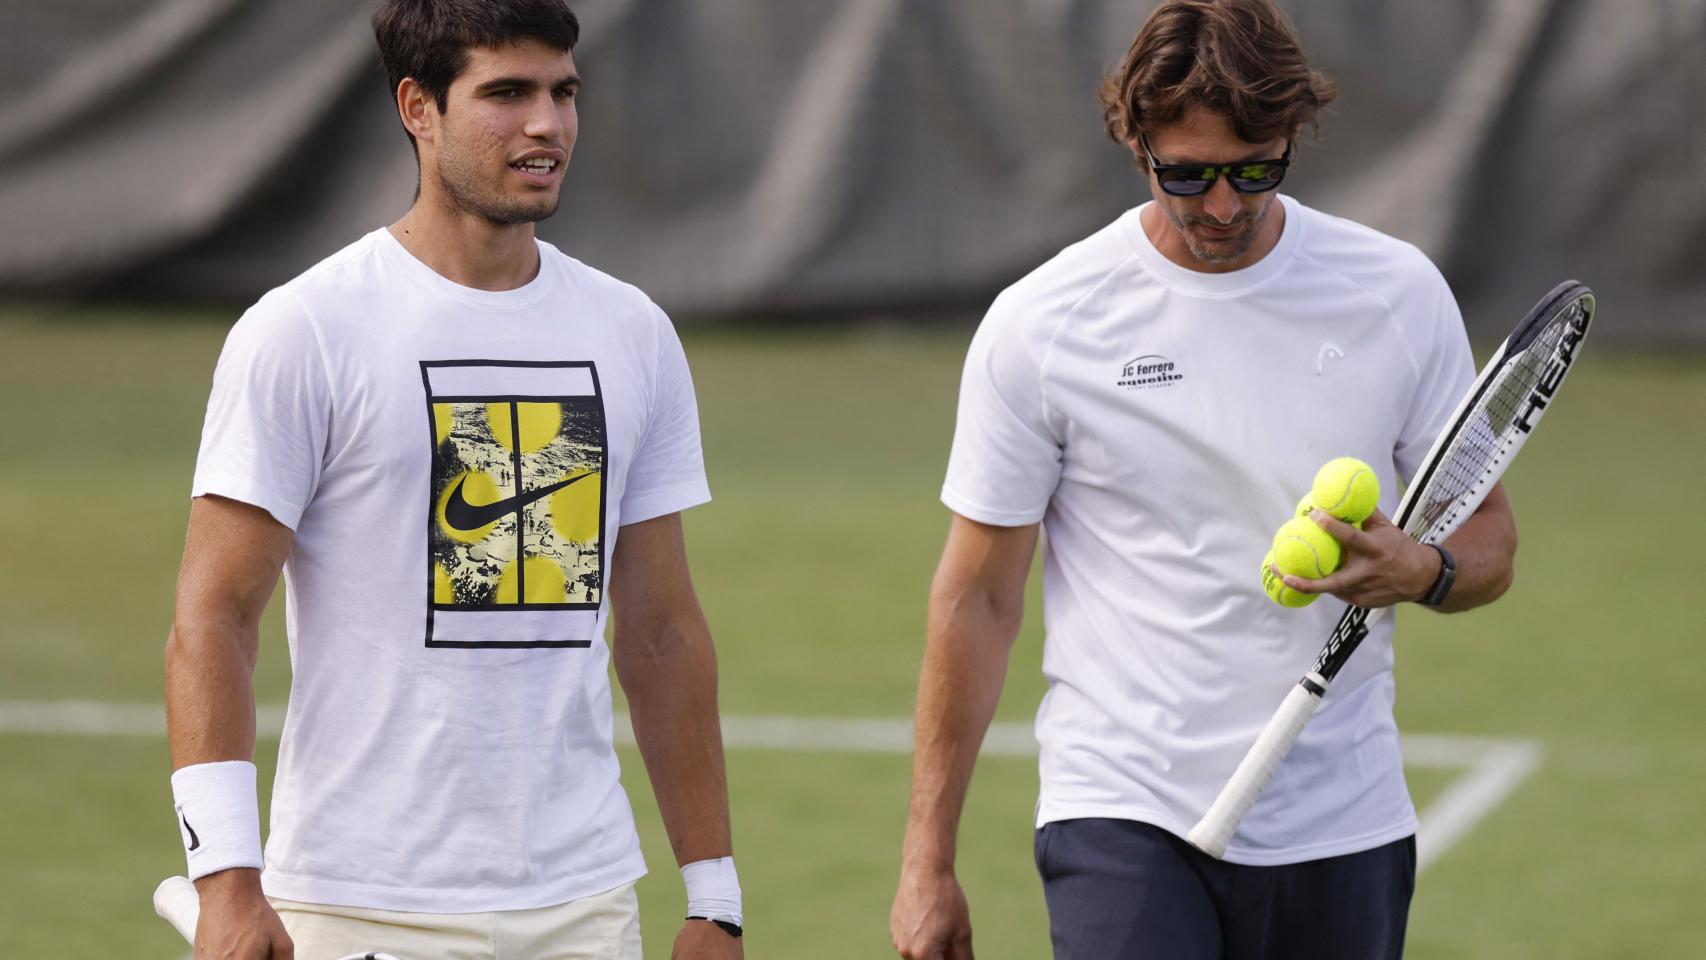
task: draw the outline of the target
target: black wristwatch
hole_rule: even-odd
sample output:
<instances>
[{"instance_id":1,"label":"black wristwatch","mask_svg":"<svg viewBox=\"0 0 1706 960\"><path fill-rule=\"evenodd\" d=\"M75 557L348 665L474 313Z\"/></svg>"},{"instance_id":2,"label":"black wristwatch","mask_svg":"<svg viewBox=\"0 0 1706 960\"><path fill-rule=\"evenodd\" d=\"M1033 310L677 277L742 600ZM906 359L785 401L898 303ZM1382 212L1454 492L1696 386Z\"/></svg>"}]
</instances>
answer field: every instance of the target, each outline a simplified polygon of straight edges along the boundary
<instances>
[{"instance_id":1,"label":"black wristwatch","mask_svg":"<svg viewBox=\"0 0 1706 960\"><path fill-rule=\"evenodd\" d=\"M743 936L743 927L739 924L730 921L702 916L687 916L685 920L705 920L714 924L732 937L739 938Z\"/></svg>"},{"instance_id":2,"label":"black wristwatch","mask_svg":"<svg viewBox=\"0 0 1706 960\"><path fill-rule=\"evenodd\" d=\"M1438 576L1432 585L1418 602L1427 605L1436 607L1443 603L1455 582L1457 572L1454 559L1451 553L1437 543L1429 545L1438 552L1442 563Z\"/></svg>"}]
</instances>

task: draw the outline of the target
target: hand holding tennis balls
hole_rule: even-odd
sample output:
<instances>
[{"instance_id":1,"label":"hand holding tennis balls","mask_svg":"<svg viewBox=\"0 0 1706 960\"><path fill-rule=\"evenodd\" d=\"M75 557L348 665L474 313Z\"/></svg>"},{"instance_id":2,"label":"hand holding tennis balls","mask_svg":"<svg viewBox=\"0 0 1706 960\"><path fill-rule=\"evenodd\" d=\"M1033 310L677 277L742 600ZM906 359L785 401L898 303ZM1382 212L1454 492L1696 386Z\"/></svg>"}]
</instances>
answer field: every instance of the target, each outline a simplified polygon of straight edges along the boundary
<instances>
[{"instance_id":1,"label":"hand holding tennis balls","mask_svg":"<svg viewBox=\"0 0 1706 960\"><path fill-rule=\"evenodd\" d=\"M1307 521L1316 524L1342 547L1340 567L1322 579L1287 573L1281 579L1282 587L1308 596L1327 594L1345 602L1372 609L1410 600L1438 574L1439 562L1434 551L1415 542L1378 509L1358 528L1317 509Z\"/></svg>"},{"instance_id":2,"label":"hand holding tennis balls","mask_svg":"<svg viewBox=\"0 0 1706 960\"><path fill-rule=\"evenodd\" d=\"M1263 589L1275 602L1288 607L1305 607L1323 593L1368 610L1414 599L1436 577L1441 563L1434 551L1415 542L1378 509L1379 482L1370 466L1353 458L1341 457L1328 462L1318 471L1309 494L1298 503L1295 516L1282 527L1262 569Z\"/></svg>"},{"instance_id":3,"label":"hand holding tennis balls","mask_svg":"<svg viewBox=\"0 0 1706 960\"><path fill-rule=\"evenodd\" d=\"M1356 458L1340 457L1330 461L1317 472L1311 491L1298 502L1293 517L1281 526L1274 539L1272 548L1263 560L1261 571L1264 590L1271 599L1283 606L1298 608L1312 603L1319 594L1303 592L1285 583L1284 576L1320 581L1338 569L1344 557L1340 540L1311 517L1312 510L1318 509L1335 519L1359 528L1376 510L1379 498L1379 481L1371 467ZM1324 521L1328 527L1337 526L1331 521Z\"/></svg>"}]
</instances>

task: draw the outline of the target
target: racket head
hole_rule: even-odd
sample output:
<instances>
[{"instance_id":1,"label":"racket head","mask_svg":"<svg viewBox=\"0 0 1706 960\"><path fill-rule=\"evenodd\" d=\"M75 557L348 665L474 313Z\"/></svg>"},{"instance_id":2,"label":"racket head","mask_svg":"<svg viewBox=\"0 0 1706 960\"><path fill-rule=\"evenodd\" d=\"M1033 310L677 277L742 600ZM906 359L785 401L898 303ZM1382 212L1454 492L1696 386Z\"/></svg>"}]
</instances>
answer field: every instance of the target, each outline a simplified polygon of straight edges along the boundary
<instances>
[{"instance_id":1,"label":"racket head","mask_svg":"<svg viewBox=\"0 0 1706 960\"><path fill-rule=\"evenodd\" d=\"M1393 522L1420 543L1439 543L1451 535L1479 507L1548 409L1557 390L1572 367L1596 310L1596 297L1586 285L1570 279L1554 288L1529 311L1490 359L1409 484Z\"/></svg>"}]
</instances>

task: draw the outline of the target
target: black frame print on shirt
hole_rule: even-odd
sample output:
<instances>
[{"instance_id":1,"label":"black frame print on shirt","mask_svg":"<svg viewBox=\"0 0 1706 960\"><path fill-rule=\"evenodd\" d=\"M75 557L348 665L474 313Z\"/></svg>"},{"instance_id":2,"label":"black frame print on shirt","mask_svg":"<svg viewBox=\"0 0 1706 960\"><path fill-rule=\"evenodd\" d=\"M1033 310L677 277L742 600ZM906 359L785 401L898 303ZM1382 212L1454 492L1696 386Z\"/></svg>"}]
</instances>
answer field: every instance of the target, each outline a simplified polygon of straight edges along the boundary
<instances>
[{"instance_id":1,"label":"black frame print on shirt","mask_svg":"<svg viewBox=\"0 0 1706 960\"><path fill-rule=\"evenodd\" d=\"M562 623L532 615L542 611L598 611L603 593L607 448L605 416L596 367L591 361L422 360L432 452L428 525L426 646L433 647L589 647L590 637L565 638Z\"/></svg>"}]
</instances>

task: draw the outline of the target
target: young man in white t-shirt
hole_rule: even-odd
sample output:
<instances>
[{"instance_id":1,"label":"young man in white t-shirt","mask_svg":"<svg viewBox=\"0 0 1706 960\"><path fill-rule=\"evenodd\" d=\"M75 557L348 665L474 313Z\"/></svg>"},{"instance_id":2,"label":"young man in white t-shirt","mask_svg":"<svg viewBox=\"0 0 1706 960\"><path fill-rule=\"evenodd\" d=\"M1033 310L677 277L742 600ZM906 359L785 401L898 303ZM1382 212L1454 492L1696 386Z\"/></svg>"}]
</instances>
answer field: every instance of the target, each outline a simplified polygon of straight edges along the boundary
<instances>
[{"instance_id":1,"label":"young man in white t-shirt","mask_svg":"<svg viewBox=\"0 0 1706 960\"><path fill-rule=\"evenodd\" d=\"M1041 751L1036 847L1057 958L1165 957L1174 960L1399 957L1414 875L1415 815L1406 791L1393 715L1392 618L1384 619L1351 661L1219 862L1183 841L1325 638L1341 604L1284 609L1267 600L1257 574L1272 533L1326 459L1354 454L1379 472L1383 508L1359 531L1315 511L1314 519L1345 544L1344 568L1324 580L1287 583L1370 608L1425 599L1455 611L1494 601L1511 582L1516 527L1499 488L1441 551L1413 543L1387 519L1400 491L1475 375L1463 325L1447 285L1414 247L1277 194L1302 129L1334 94L1330 82L1307 67L1290 24L1269 0L1168 0L1148 20L1102 94L1110 134L1133 152L1155 196L1014 284L994 302L969 351L943 499L955 514L933 589L919 695L912 804L891 928L899 954L914 960L971 957L971 921L954 869L956 827L979 744L997 704L1041 525L1044 561L1045 695L1035 724Z\"/></svg>"},{"instance_id":2,"label":"young man in white t-shirt","mask_svg":"<svg viewBox=\"0 0 1706 960\"><path fill-rule=\"evenodd\" d=\"M635 882L645 869L612 743L611 656L687 890L688 909L672 955L717 960L741 957L741 900L731 849L712 642L689 576L679 511L708 500L693 391L683 351L668 319L641 293L536 240L534 223L553 214L577 131L576 18L560 0L387 0L373 21L401 121L418 154L419 192L411 210L260 299L233 328L216 371L198 462L166 675L176 814L202 904L196 957L326 958L375 949L406 957L640 958ZM251 670L258 654L258 621L282 569L293 676L263 864L257 815Z\"/></svg>"}]
</instances>

